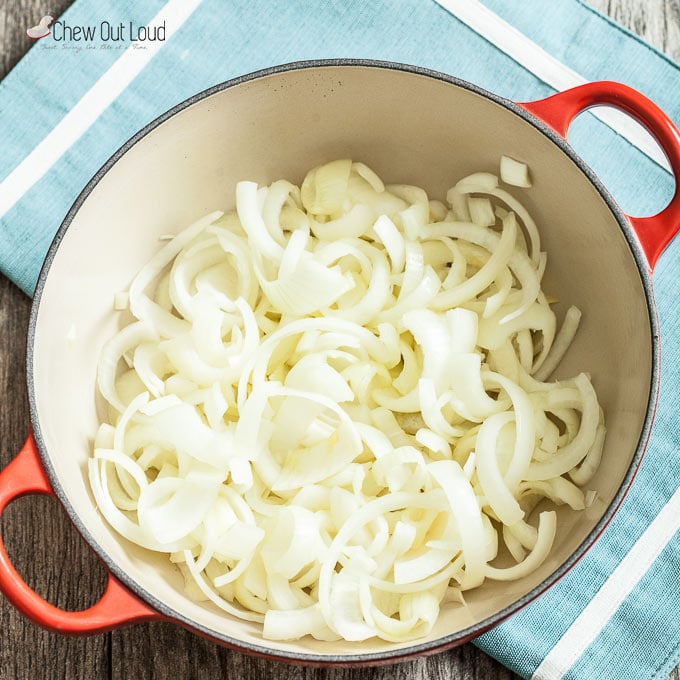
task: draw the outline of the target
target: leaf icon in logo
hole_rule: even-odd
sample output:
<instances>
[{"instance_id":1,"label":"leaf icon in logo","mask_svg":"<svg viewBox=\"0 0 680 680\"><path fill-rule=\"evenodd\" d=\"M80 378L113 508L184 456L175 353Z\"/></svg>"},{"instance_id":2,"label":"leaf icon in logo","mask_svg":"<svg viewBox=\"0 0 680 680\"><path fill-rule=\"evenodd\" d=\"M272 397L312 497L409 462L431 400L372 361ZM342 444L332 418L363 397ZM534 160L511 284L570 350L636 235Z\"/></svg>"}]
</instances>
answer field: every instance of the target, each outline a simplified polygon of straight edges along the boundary
<instances>
[{"instance_id":1,"label":"leaf icon in logo","mask_svg":"<svg viewBox=\"0 0 680 680\"><path fill-rule=\"evenodd\" d=\"M45 37L51 33L48 27L55 18L51 16L47 15L42 17L42 18L38 24L26 30L26 35L32 39L39 39Z\"/></svg>"}]
</instances>

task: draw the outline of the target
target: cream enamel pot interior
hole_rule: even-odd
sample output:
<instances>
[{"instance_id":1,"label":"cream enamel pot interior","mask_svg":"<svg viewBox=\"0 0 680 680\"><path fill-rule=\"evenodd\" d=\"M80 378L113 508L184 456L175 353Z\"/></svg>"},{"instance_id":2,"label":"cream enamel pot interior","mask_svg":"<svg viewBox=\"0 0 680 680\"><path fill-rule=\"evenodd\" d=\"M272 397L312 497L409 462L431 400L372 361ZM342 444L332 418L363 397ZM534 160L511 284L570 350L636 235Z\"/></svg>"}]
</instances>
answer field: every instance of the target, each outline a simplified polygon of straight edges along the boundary
<instances>
[{"instance_id":1,"label":"cream enamel pot interior","mask_svg":"<svg viewBox=\"0 0 680 680\"><path fill-rule=\"evenodd\" d=\"M0 511L16 496L33 492L57 494L76 526L111 571L103 600L84 612L61 612L28 588L0 548L0 587L17 608L37 623L65 633L92 634L138 620L169 619L219 643L272 658L311 663L372 664L394 661L467 641L534 599L571 567L604 529L631 483L649 435L658 387L658 329L653 305L650 274L656 258L680 226L680 193L659 216L642 219L625 216L596 178L563 140L572 118L592 104L609 104L623 109L653 132L668 157L677 180L680 175L680 138L673 124L657 107L635 91L615 83L592 83L532 104L517 105L449 76L408 66L360 61L295 63L224 83L179 105L140 132L113 156L82 192L58 232L41 273L32 312L28 350L28 377L33 437L0 477ZM307 169L334 158L348 157L365 162L385 179L424 186L433 197L443 197L448 187L468 172L497 169L502 153L529 163L534 183L521 197L538 223L549 258L544 287L583 310L582 326L557 375L589 370L606 415L608 431L602 466L590 486L599 492L594 505L579 514L560 508L558 533L552 555L537 572L515 583L489 582L467 594L467 606L446 606L430 635L414 643L396 645L374 640L360 643L314 641L270 642L259 637L259 626L238 621L184 595L182 578L165 556L152 553L122 540L97 513L85 468L98 422L95 400L96 366L102 343L116 331L117 317L112 310L113 293L127 288L134 274L159 247L158 235L175 232L210 211L233 207L234 186L242 178L268 183L280 177L299 182Z\"/></svg>"}]
</instances>

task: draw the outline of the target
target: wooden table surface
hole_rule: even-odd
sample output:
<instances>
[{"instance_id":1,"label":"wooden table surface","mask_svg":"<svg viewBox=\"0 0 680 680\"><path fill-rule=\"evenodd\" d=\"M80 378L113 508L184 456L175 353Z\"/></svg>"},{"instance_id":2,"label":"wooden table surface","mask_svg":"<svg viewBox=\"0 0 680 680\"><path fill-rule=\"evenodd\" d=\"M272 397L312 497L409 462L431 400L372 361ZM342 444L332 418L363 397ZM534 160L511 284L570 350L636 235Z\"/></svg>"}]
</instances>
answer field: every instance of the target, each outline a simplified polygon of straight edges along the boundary
<instances>
[{"instance_id":1,"label":"wooden table surface","mask_svg":"<svg viewBox=\"0 0 680 680\"><path fill-rule=\"evenodd\" d=\"M69 638L49 633L28 622L0 596L0 680L140 678L201 678L326 680L439 679L513 680L520 678L470 644L409 663L375 669L314 669L294 667L255 659L222 648L169 623L156 623L136 626L91 638ZM30 496L14 502L2 518L2 534L11 558L28 583L55 605L68 609L82 609L94 603L104 588L105 570L72 528L66 515L57 502L44 497ZM4 468L23 444L29 420L25 382L25 345L31 300L0 274L0 431L2 438L0 468ZM680 60L680 0L589 0L590 4L650 41L676 60ZM72 3L68 0L0 0L0 78L4 76L33 44L23 33L31 21L48 11L57 17ZM674 670L669 679L680 680L680 666Z\"/></svg>"}]
</instances>

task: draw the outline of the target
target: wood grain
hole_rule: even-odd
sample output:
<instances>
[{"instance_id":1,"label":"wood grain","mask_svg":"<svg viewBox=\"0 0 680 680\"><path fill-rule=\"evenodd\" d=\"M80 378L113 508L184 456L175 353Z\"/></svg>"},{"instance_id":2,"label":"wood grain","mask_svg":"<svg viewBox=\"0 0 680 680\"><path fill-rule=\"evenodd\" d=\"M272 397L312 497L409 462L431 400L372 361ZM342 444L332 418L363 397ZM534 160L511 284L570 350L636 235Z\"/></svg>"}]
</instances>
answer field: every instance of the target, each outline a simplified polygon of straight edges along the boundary
<instances>
[{"instance_id":1,"label":"wood grain","mask_svg":"<svg viewBox=\"0 0 680 680\"><path fill-rule=\"evenodd\" d=\"M171 625L154 623L150 625L112 633L112 679L134 678L142 680L165 680L173 669L179 669L178 677L194 680L217 677L251 680L273 679L280 680L442 680L446 678L465 680L513 680L518 677L470 644L441 654L425 657L413 662L374 668L355 668L325 669L286 665L254 658L222 648Z\"/></svg>"},{"instance_id":2,"label":"wood grain","mask_svg":"<svg viewBox=\"0 0 680 680\"><path fill-rule=\"evenodd\" d=\"M633 32L640 36L675 60L680 62L680 0L587 0L587 4L610 17Z\"/></svg>"},{"instance_id":3,"label":"wood grain","mask_svg":"<svg viewBox=\"0 0 680 680\"><path fill-rule=\"evenodd\" d=\"M0 680L32 680L39 678L72 680L127 679L164 680L170 678L203 680L220 677L248 680L427 680L518 680L517 676L470 644L406 664L370 669L312 669L267 662L224 649L171 624L158 623L136 626L109 634L80 639L50 634L24 619L4 598L0 598ZM81 609L95 602L104 584L104 569L75 532L57 502L43 497L27 497L16 502L2 517L2 534L13 561L31 586L55 605L69 609ZM25 383L25 347L30 301L11 283L0 275L0 431L2 435L0 469L4 468L23 444L29 419ZM590 4L638 33L676 59L680 59L680 0L590 0ZM49 9L44 0L0 0L0 78L4 76L33 44L23 33L32 19L35 23L47 9L57 17L71 4L69 0L50 0ZM680 670L675 669L668 680L680 680Z\"/></svg>"},{"instance_id":4,"label":"wood grain","mask_svg":"<svg viewBox=\"0 0 680 680\"><path fill-rule=\"evenodd\" d=\"M95 602L103 589L104 571L99 562L73 529L64 511L56 501L46 497L30 496L18 500L8 508L2 519L2 535L9 554L19 572L36 591L55 605L71 610L83 609ZM0 676L3 680L45 678L109 678L109 638L105 636L84 639L68 638L50 633L28 622L2 598L0 606ZM0 468L4 468L19 450L26 436L29 419L25 383L25 344L30 300L3 276L0 280L0 424L2 443L0 454Z\"/></svg>"}]
</instances>

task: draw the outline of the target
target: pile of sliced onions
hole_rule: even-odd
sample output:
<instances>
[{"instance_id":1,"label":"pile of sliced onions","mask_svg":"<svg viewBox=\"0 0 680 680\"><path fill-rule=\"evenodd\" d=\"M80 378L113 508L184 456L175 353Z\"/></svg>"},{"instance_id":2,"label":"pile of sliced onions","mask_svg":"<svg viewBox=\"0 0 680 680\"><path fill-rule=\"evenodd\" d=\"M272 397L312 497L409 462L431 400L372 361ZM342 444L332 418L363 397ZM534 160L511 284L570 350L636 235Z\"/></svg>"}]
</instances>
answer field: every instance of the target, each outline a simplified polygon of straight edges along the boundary
<instances>
[{"instance_id":1,"label":"pile of sliced onions","mask_svg":"<svg viewBox=\"0 0 680 680\"><path fill-rule=\"evenodd\" d=\"M423 188L404 185L386 186L368 166L342 159L310 170L300 188L282 179L265 188L248 181L237 184L235 212L208 214L163 246L115 303L135 317L102 350L97 386L109 405L109 421L98 430L88 474L103 517L124 537L151 550L166 552L184 575L190 597L210 601L233 616L262 623L265 639L295 639L308 634L320 639L407 641L428 634L444 601L463 603L462 592L490 580L519 579L535 570L549 554L557 528L555 510L542 511L533 522L528 517L541 499L583 510L587 497L581 489L599 465L604 435L603 416L588 375L546 383L575 334L581 313L571 307L560 330L540 283L546 263L534 220L492 173L477 173L460 180L447 194L447 203L429 199ZM501 167L505 183L529 185L525 165L505 158ZM503 544L513 563L494 560Z\"/></svg>"}]
</instances>

